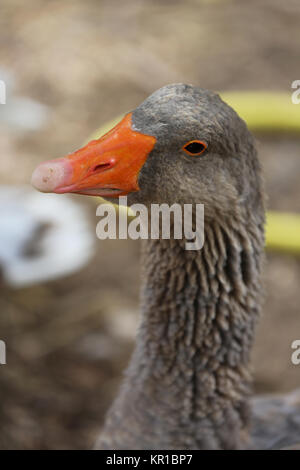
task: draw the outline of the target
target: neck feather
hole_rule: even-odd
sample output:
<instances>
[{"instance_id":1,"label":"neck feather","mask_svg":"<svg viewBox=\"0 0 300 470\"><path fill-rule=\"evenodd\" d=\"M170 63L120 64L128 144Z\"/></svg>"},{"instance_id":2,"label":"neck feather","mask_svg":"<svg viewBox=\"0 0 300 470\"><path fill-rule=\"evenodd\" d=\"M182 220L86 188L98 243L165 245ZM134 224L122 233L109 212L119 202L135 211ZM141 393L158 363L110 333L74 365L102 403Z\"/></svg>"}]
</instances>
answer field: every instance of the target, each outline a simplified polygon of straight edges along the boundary
<instances>
[{"instance_id":1,"label":"neck feather","mask_svg":"<svg viewBox=\"0 0 300 470\"><path fill-rule=\"evenodd\" d=\"M244 446L248 417L247 397L249 392L250 376L248 367L255 326L260 306L260 277L263 246L263 225L249 222L247 226L234 218L229 220L206 222L204 247L198 251L185 251L185 240L149 240L144 242L142 252L141 320L136 346L123 388L109 415L103 435L103 443L110 439L117 422L124 432L114 438L115 445L124 448L138 445L142 448L153 448L153 442L157 441L158 448L239 448Z\"/></svg>"}]
</instances>

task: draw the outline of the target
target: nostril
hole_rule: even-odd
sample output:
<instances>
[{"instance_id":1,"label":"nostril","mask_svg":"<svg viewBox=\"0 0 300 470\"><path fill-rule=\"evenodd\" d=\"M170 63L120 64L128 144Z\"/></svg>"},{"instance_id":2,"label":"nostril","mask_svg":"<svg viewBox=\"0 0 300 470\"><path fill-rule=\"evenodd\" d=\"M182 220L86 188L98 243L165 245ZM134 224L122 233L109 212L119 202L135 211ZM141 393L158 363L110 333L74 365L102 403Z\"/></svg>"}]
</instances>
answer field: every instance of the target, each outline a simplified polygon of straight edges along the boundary
<instances>
[{"instance_id":1,"label":"nostril","mask_svg":"<svg viewBox=\"0 0 300 470\"><path fill-rule=\"evenodd\" d=\"M94 167L91 169L91 173L96 173L101 172L111 167L112 165L112 164L108 162L109 163L104 163L98 164Z\"/></svg>"}]
</instances>

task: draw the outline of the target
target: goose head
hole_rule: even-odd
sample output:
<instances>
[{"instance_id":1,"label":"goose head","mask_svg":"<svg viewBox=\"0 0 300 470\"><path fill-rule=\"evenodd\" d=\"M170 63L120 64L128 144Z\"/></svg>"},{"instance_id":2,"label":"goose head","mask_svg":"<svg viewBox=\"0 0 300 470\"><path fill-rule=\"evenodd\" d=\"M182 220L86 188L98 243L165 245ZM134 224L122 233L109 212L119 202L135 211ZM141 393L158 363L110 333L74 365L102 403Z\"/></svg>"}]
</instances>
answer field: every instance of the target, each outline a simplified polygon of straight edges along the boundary
<instances>
[{"instance_id":1,"label":"goose head","mask_svg":"<svg viewBox=\"0 0 300 470\"><path fill-rule=\"evenodd\" d=\"M210 91L189 85L181 84L174 84L163 87L155 92L133 111L125 115L122 121L101 138L92 141L82 148L65 157L41 163L35 170L32 177L32 185L42 192L67 193L75 193L103 197L114 202L119 195L128 196L128 205L137 202L148 205L152 203L184 204L196 202L205 204L206 215L222 211L231 212L246 204L256 207L261 194L258 175L259 171L253 139L244 122L231 107L224 103L218 95Z\"/></svg>"}]
</instances>

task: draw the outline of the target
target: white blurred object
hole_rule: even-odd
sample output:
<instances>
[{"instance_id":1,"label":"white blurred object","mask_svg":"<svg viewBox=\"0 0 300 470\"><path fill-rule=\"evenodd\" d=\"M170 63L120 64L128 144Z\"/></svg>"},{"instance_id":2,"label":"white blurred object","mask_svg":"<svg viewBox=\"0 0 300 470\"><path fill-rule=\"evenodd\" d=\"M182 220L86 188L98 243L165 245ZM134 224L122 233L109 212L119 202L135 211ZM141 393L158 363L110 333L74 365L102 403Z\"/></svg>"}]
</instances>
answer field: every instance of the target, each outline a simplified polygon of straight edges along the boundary
<instances>
[{"instance_id":1,"label":"white blurred object","mask_svg":"<svg viewBox=\"0 0 300 470\"><path fill-rule=\"evenodd\" d=\"M11 72L5 69L0 69L0 79L5 85L6 94L5 99L5 104L0 104L0 123L21 131L30 131L39 129L45 125L49 117L49 108L46 106L30 98L18 96L13 96L13 91L15 83L15 78Z\"/></svg>"},{"instance_id":2,"label":"white blurred object","mask_svg":"<svg viewBox=\"0 0 300 470\"><path fill-rule=\"evenodd\" d=\"M20 287L33 284L71 274L86 264L94 252L94 238L92 229L82 207L76 203L67 196L63 197L50 194L41 194L27 187L8 186L0 185L0 265L1 275L6 283L16 287Z\"/></svg>"},{"instance_id":3,"label":"white blurred object","mask_svg":"<svg viewBox=\"0 0 300 470\"><path fill-rule=\"evenodd\" d=\"M21 130L36 130L42 127L46 123L48 115L48 109L46 106L39 103L28 98L14 98L6 97L6 105L1 105L0 110L0 122L10 126L19 128Z\"/></svg>"}]
</instances>

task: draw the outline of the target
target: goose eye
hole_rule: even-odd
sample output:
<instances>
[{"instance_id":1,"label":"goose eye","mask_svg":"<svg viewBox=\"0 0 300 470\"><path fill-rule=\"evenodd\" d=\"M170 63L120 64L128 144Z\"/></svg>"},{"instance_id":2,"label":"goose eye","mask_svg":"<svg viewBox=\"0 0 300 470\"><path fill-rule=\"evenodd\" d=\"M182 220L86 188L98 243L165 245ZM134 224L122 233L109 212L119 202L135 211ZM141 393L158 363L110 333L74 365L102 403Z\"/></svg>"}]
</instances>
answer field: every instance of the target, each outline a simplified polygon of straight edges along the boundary
<instances>
[{"instance_id":1,"label":"goose eye","mask_svg":"<svg viewBox=\"0 0 300 470\"><path fill-rule=\"evenodd\" d=\"M197 140L192 140L194 141L190 141L183 146L183 149L187 154L195 156L199 156L199 155L203 154L207 147L207 146L204 142Z\"/></svg>"}]
</instances>

